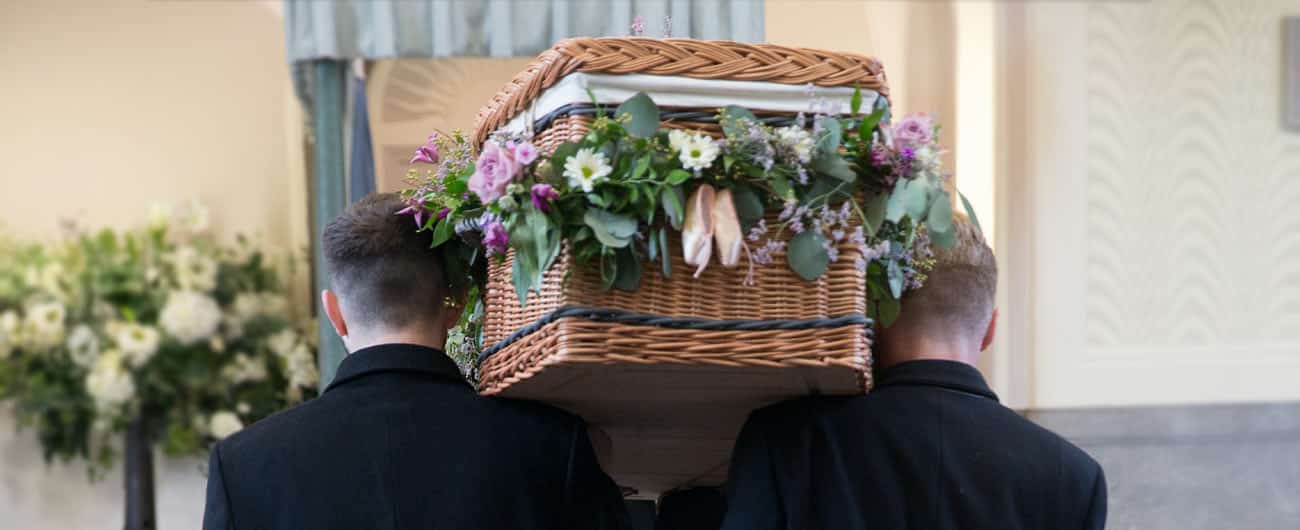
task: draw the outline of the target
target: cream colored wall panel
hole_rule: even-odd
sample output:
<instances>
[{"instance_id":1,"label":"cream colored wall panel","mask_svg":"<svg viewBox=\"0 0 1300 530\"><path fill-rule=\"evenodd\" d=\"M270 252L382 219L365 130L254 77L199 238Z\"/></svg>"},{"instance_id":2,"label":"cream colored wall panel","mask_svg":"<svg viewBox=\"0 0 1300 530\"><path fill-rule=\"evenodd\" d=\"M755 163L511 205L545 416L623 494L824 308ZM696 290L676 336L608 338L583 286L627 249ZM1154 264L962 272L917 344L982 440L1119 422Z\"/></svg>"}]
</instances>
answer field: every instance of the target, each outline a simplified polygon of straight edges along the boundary
<instances>
[{"instance_id":1,"label":"cream colored wall panel","mask_svg":"<svg viewBox=\"0 0 1300 530\"><path fill-rule=\"evenodd\" d=\"M1144 3L1043 4L1027 6L1028 38L1030 128L1020 152L1031 160L1028 173L1034 180L1033 405L1040 407L1300 399L1300 232L1300 136L1280 129L1281 20L1300 6L1284 1L1160 1Z\"/></svg>"}]
</instances>

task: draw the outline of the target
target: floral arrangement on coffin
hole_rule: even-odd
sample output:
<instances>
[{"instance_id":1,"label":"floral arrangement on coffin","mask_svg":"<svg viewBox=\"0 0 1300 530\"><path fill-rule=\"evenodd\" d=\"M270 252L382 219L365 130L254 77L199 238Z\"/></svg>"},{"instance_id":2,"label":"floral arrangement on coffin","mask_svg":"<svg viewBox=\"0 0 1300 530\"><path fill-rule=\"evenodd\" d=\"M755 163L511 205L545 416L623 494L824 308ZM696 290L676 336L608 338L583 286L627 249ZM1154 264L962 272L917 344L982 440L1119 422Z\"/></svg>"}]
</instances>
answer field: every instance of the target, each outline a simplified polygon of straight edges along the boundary
<instances>
[{"instance_id":1,"label":"floral arrangement on coffin","mask_svg":"<svg viewBox=\"0 0 1300 530\"><path fill-rule=\"evenodd\" d=\"M433 247L459 240L466 271L514 250L513 282L522 304L567 243L578 263L599 268L604 288L636 290L647 262L656 264L663 276L671 275L668 231L680 230L684 259L698 274L711 263L715 246L720 266L773 267L773 253L785 248L789 268L806 281L816 279L839 257L836 244L847 240L859 249L855 265L867 275L870 315L886 326L896 318L903 291L920 286L932 264L929 246L953 244L951 200L944 184L951 177L941 169L937 127L926 114L908 116L891 126L884 98L869 112L861 108L861 93L855 89L847 115L832 114L826 102L814 100L810 117L800 114L791 126L767 126L748 110L734 106L721 109L717 117L725 136L719 140L699 132L661 129L658 108L647 94L636 94L609 116L601 112L581 139L560 145L548 156L542 156L525 135L491 137L477 156L463 134L433 134L410 162L432 164L434 169L408 172L407 209L418 225L433 232ZM473 320L482 308L474 303L464 323L471 326L449 350L473 350ZM774 227L764 213L779 210ZM974 219L968 200L960 197L968 215ZM473 290L482 280L465 277Z\"/></svg>"},{"instance_id":2,"label":"floral arrangement on coffin","mask_svg":"<svg viewBox=\"0 0 1300 530\"><path fill-rule=\"evenodd\" d=\"M169 454L193 454L205 450L209 443L298 401L319 382L311 334L300 333L302 323L289 320L288 299L277 268L242 236L236 246L221 247L206 235L207 212L194 203L177 223L166 207L155 207L148 228L119 234L107 230L94 234L80 233L64 242L42 245L5 240L0 246L0 401L11 401L20 424L35 428L47 459L87 458L92 474L112 464L117 452L109 437L126 430L133 421L142 421L148 438L159 442Z\"/></svg>"}]
</instances>

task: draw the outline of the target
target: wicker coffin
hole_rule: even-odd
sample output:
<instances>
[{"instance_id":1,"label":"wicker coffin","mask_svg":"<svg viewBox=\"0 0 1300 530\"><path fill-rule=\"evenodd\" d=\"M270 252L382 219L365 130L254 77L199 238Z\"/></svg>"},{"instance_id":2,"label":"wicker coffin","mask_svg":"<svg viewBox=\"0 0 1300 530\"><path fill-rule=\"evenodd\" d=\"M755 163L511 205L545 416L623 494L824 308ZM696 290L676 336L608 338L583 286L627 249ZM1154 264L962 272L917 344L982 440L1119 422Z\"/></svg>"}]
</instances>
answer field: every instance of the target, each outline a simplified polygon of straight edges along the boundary
<instances>
[{"instance_id":1,"label":"wicker coffin","mask_svg":"<svg viewBox=\"0 0 1300 530\"><path fill-rule=\"evenodd\" d=\"M673 274L666 279L649 263L636 292L602 290L598 271L573 264L565 253L547 273L542 287L521 307L512 286L510 261L490 267L480 377L482 393L541 400L579 413L613 443L607 469L619 483L646 495L685 486L721 484L736 433L750 410L781 399L813 393L844 394L864 392L870 386L869 321L864 317L865 277L854 265L857 250L846 244L824 277L808 283L786 268L784 256L751 272L743 265L728 270L715 262L697 279L683 260L677 236L671 241ZM512 80L480 113L474 139L480 142L524 113L539 112L528 124L534 131L534 141L544 152L586 133L591 107L578 102L541 112L529 105L569 73L640 74L861 88L886 97L884 78L879 62L863 56L777 46L683 39L585 38L560 42ZM664 125L720 133L717 124L710 121L717 108L661 107ZM766 121L788 121L795 112L756 108L754 113Z\"/></svg>"}]
</instances>

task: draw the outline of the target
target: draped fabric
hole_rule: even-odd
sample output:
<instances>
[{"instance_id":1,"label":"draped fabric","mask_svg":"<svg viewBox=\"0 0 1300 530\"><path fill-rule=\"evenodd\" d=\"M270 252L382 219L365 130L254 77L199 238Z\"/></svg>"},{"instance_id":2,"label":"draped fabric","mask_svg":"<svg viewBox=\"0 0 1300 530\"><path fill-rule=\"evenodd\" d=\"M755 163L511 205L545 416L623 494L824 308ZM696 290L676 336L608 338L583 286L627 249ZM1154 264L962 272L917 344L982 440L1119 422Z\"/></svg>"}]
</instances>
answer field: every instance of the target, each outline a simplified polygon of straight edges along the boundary
<instances>
[{"instance_id":1,"label":"draped fabric","mask_svg":"<svg viewBox=\"0 0 1300 530\"><path fill-rule=\"evenodd\" d=\"M759 0L381 0L286 0L286 32L288 55L292 62L321 59L476 56L504 57L536 55L562 38L578 36L625 36L631 33L630 26L635 16L643 17L645 36L665 37L665 18L669 18L671 36L756 42L763 40L763 3Z\"/></svg>"},{"instance_id":2,"label":"draped fabric","mask_svg":"<svg viewBox=\"0 0 1300 530\"><path fill-rule=\"evenodd\" d=\"M376 189L364 80L348 72L348 61L399 58L425 58L467 56L510 57L537 55L562 38L577 36L623 36L631 34L634 17L642 18L645 37L669 36L760 42L763 38L763 2L759 0L285 0L286 43L297 93L308 111L312 149L312 227L318 242L324 226L351 202ZM346 352L325 318L320 318L318 363L323 387L329 383ZM313 250L315 292L328 287L326 266L318 244Z\"/></svg>"}]
</instances>

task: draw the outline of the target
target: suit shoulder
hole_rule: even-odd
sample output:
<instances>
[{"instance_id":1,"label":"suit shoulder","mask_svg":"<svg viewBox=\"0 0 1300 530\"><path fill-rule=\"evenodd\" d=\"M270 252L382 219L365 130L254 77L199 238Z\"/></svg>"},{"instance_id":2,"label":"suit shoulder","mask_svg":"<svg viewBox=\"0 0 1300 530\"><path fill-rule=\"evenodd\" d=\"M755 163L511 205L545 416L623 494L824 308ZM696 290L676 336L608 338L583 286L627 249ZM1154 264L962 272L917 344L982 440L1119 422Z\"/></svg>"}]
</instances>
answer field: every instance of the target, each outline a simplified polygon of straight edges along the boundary
<instances>
[{"instance_id":1,"label":"suit shoulder","mask_svg":"<svg viewBox=\"0 0 1300 530\"><path fill-rule=\"evenodd\" d=\"M751 413L747 423L756 426L776 425L783 428L811 422L819 416L832 413L859 402L867 396L803 396L782 401L759 408Z\"/></svg>"},{"instance_id":2,"label":"suit shoulder","mask_svg":"<svg viewBox=\"0 0 1300 530\"><path fill-rule=\"evenodd\" d=\"M580 417L556 407L543 403L525 400L495 397L482 397L482 405L489 409L492 417L497 418L512 425L527 425L537 428L570 431L577 426L585 424Z\"/></svg>"}]
</instances>

